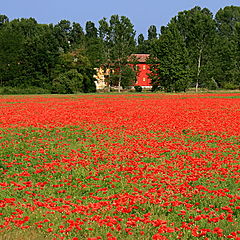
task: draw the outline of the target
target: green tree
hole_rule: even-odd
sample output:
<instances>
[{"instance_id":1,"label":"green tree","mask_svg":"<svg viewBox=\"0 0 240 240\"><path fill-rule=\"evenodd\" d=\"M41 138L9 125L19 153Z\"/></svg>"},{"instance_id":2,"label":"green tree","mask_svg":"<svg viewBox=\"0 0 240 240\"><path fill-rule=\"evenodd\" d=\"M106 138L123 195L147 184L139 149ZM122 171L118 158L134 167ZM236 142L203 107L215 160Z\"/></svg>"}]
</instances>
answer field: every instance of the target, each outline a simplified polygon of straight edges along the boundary
<instances>
[{"instance_id":1,"label":"green tree","mask_svg":"<svg viewBox=\"0 0 240 240\"><path fill-rule=\"evenodd\" d=\"M86 33L86 37L89 38L97 38L97 28L96 28L94 23L90 21L87 21L86 24L85 29Z\"/></svg>"},{"instance_id":2,"label":"green tree","mask_svg":"<svg viewBox=\"0 0 240 240\"><path fill-rule=\"evenodd\" d=\"M4 24L9 22L9 18L5 15L0 15L0 29Z\"/></svg>"},{"instance_id":3,"label":"green tree","mask_svg":"<svg viewBox=\"0 0 240 240\"><path fill-rule=\"evenodd\" d=\"M151 25L148 30L148 40L150 40L150 41L157 38L157 29L155 25Z\"/></svg>"},{"instance_id":4,"label":"green tree","mask_svg":"<svg viewBox=\"0 0 240 240\"><path fill-rule=\"evenodd\" d=\"M156 39L152 39L150 42L150 40L146 40L144 39L144 35L142 34L140 34L137 39L137 46L135 52L137 53L141 53L145 54L150 53L151 49L152 40L153 41Z\"/></svg>"},{"instance_id":5,"label":"green tree","mask_svg":"<svg viewBox=\"0 0 240 240\"><path fill-rule=\"evenodd\" d=\"M93 67L98 67L101 65L103 57L104 57L103 50L103 45L102 41L98 36L98 29L96 28L94 23L90 21L89 20L86 24L85 31L86 31L85 40L85 44L86 53Z\"/></svg>"},{"instance_id":6,"label":"green tree","mask_svg":"<svg viewBox=\"0 0 240 240\"><path fill-rule=\"evenodd\" d=\"M112 85L117 85L119 82L119 78L121 73L121 85L123 89L125 89L129 86L133 86L136 81L136 70L135 72L134 67L127 64L126 64L124 65L123 65L120 73L120 69L117 68L112 75L110 80Z\"/></svg>"},{"instance_id":7,"label":"green tree","mask_svg":"<svg viewBox=\"0 0 240 240\"><path fill-rule=\"evenodd\" d=\"M118 15L112 15L108 23L105 18L100 21L100 37L103 41L104 45L105 53L109 63L111 64L111 68L115 70L114 71L116 75L112 74L112 78L116 79L117 75L118 82L117 83L119 93L122 86L123 88L122 82L123 84L123 74L124 66L127 64L129 55L134 51L136 45L135 40L135 34L134 27L131 22L127 17L123 16L119 17ZM116 82L112 81L114 83Z\"/></svg>"},{"instance_id":8,"label":"green tree","mask_svg":"<svg viewBox=\"0 0 240 240\"><path fill-rule=\"evenodd\" d=\"M38 25L35 19L31 18L28 19L22 18L20 19L15 19L11 22L5 21L1 28L0 52L1 58L0 66L1 70L1 79L2 85L9 86L17 86L21 85L23 81L32 80L30 75L34 73L34 68L27 72L31 74L26 74L29 65L25 65L24 62L26 60L24 57L24 47L26 42L30 40L34 36L38 36Z\"/></svg>"},{"instance_id":9,"label":"green tree","mask_svg":"<svg viewBox=\"0 0 240 240\"><path fill-rule=\"evenodd\" d=\"M59 50L63 52L67 52L70 48L70 39L71 41L70 33L72 28L71 26L71 22L67 20L61 20L59 23L54 26L55 39L56 38L58 40Z\"/></svg>"},{"instance_id":10,"label":"green tree","mask_svg":"<svg viewBox=\"0 0 240 240\"><path fill-rule=\"evenodd\" d=\"M238 35L238 25L240 21L240 7L234 6L228 6L223 9L220 9L216 14L215 18L217 26L217 36L215 40L215 43L213 47L213 63L214 69L213 67L214 76L216 80L220 87L233 89L239 87L239 77L240 73L239 66Z\"/></svg>"},{"instance_id":11,"label":"green tree","mask_svg":"<svg viewBox=\"0 0 240 240\"><path fill-rule=\"evenodd\" d=\"M178 29L176 23L171 22L164 30L161 34L159 39L154 42L153 47L153 52L150 58L151 67L150 68L152 72L150 76L152 80L153 90L154 90L160 87L166 92L181 91L186 91L190 84L191 78L191 72L189 66L189 56L184 39L182 35Z\"/></svg>"},{"instance_id":12,"label":"green tree","mask_svg":"<svg viewBox=\"0 0 240 240\"><path fill-rule=\"evenodd\" d=\"M155 25L151 25L148 29L148 39L145 40L144 37L144 35L142 34L139 35L137 41L138 39L137 44L138 42L135 52L137 53L150 54L152 51L152 46L154 45L154 41L157 39L158 39L157 29Z\"/></svg>"},{"instance_id":13,"label":"green tree","mask_svg":"<svg viewBox=\"0 0 240 240\"><path fill-rule=\"evenodd\" d=\"M68 71L60 74L53 80L52 92L54 93L63 94L70 94L80 92L84 91L83 90L83 77L76 69L72 69Z\"/></svg>"},{"instance_id":14,"label":"green tree","mask_svg":"<svg viewBox=\"0 0 240 240\"><path fill-rule=\"evenodd\" d=\"M222 36L225 36L229 38L233 37L236 27L236 26L240 21L240 7L234 6L226 6L226 7L222 9L222 8L216 13L215 20L216 20L218 33Z\"/></svg>"},{"instance_id":15,"label":"green tree","mask_svg":"<svg viewBox=\"0 0 240 240\"><path fill-rule=\"evenodd\" d=\"M21 56L24 38L24 37L21 33L15 32L11 29L5 27L0 30L0 76L1 86L6 86L10 85L14 86L16 85L14 80L21 75L21 66L20 64L22 59Z\"/></svg>"},{"instance_id":16,"label":"green tree","mask_svg":"<svg viewBox=\"0 0 240 240\"><path fill-rule=\"evenodd\" d=\"M142 45L144 42L145 41L144 36L143 34L139 34L137 41L138 39L138 45Z\"/></svg>"},{"instance_id":17,"label":"green tree","mask_svg":"<svg viewBox=\"0 0 240 240\"><path fill-rule=\"evenodd\" d=\"M33 18L23 18L19 19L15 19L13 20L7 25L12 31L17 32L23 35L24 35L25 40L27 38L31 38L32 36L37 34L38 29L38 25L37 21Z\"/></svg>"},{"instance_id":18,"label":"green tree","mask_svg":"<svg viewBox=\"0 0 240 240\"><path fill-rule=\"evenodd\" d=\"M79 23L77 23L73 22L71 29L69 33L69 38L72 49L73 48L80 44L83 45L84 43L84 34L83 29Z\"/></svg>"},{"instance_id":19,"label":"green tree","mask_svg":"<svg viewBox=\"0 0 240 240\"><path fill-rule=\"evenodd\" d=\"M215 33L216 25L211 12L206 8L201 9L201 8L197 6L190 10L188 10L178 13L179 14L170 21L177 24L178 29L183 37L187 47L191 61L191 69L193 74L193 78L195 83L195 88L197 92L198 90L199 84L203 83L205 79L203 78L204 74L200 75L205 71L207 64L209 56L210 58L209 51L209 45L215 37Z\"/></svg>"},{"instance_id":20,"label":"green tree","mask_svg":"<svg viewBox=\"0 0 240 240\"><path fill-rule=\"evenodd\" d=\"M4 73L4 80L11 86L25 87L29 86L46 87L46 88L51 86L51 75L57 59L59 55L58 48L58 43L54 35L52 25L42 24L38 24L35 19L23 19L16 19L6 24L1 32L6 36L1 39L10 42L5 44L5 47L1 48L2 52L5 56L3 61L8 61L8 68L5 68ZM12 46L7 47L8 44Z\"/></svg>"},{"instance_id":21,"label":"green tree","mask_svg":"<svg viewBox=\"0 0 240 240\"><path fill-rule=\"evenodd\" d=\"M55 89L62 89L59 87L63 82L63 80L69 77L68 84L72 83L73 85L74 92L95 92L96 90L95 84L93 79L94 71L90 61L84 52L85 51L81 48L77 48L67 53L62 53L59 59L59 61L55 69L55 76L53 82L53 92L56 93L60 93ZM78 78L81 83L81 84L76 82ZM69 90L68 93L73 93L73 90ZM64 89L68 89L67 88L63 86Z\"/></svg>"},{"instance_id":22,"label":"green tree","mask_svg":"<svg viewBox=\"0 0 240 240\"><path fill-rule=\"evenodd\" d=\"M236 43L236 57L235 61L236 65L235 64L236 70L237 74L238 73L236 77L235 82L234 82L239 89L240 89L240 20L235 26L235 30L234 34Z\"/></svg>"},{"instance_id":23,"label":"green tree","mask_svg":"<svg viewBox=\"0 0 240 240\"><path fill-rule=\"evenodd\" d=\"M22 79L19 80L22 81L18 84L25 85L29 85L46 88L51 88L51 83L53 79L53 73L57 62L60 55L58 41L55 37L54 32L54 27L51 25L38 25L38 33L30 38L25 40L22 49L22 67L23 65L22 74Z\"/></svg>"}]
</instances>

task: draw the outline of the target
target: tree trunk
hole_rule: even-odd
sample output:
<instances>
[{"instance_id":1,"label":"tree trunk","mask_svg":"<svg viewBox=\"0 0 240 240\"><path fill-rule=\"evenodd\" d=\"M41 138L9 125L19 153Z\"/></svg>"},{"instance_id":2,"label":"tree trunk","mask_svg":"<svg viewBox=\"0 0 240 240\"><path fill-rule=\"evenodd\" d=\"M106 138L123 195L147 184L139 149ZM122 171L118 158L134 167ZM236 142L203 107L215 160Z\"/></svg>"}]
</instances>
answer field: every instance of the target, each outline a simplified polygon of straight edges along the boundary
<instances>
[{"instance_id":1,"label":"tree trunk","mask_svg":"<svg viewBox=\"0 0 240 240\"><path fill-rule=\"evenodd\" d=\"M197 78L196 82L195 91L198 92L199 82L199 78L201 70L201 65L202 51L204 49L201 48L199 52L198 63L197 74Z\"/></svg>"},{"instance_id":2,"label":"tree trunk","mask_svg":"<svg viewBox=\"0 0 240 240\"><path fill-rule=\"evenodd\" d=\"M120 94L121 90L121 85L122 75L121 64L119 61L119 76L118 87L118 91Z\"/></svg>"},{"instance_id":3,"label":"tree trunk","mask_svg":"<svg viewBox=\"0 0 240 240\"><path fill-rule=\"evenodd\" d=\"M120 94L121 90L121 73L119 77L118 87L118 91Z\"/></svg>"},{"instance_id":4,"label":"tree trunk","mask_svg":"<svg viewBox=\"0 0 240 240\"><path fill-rule=\"evenodd\" d=\"M109 80L108 91L110 94L111 90L111 78L110 80L111 74L111 69L109 72ZM110 67L109 68L110 70Z\"/></svg>"}]
</instances>

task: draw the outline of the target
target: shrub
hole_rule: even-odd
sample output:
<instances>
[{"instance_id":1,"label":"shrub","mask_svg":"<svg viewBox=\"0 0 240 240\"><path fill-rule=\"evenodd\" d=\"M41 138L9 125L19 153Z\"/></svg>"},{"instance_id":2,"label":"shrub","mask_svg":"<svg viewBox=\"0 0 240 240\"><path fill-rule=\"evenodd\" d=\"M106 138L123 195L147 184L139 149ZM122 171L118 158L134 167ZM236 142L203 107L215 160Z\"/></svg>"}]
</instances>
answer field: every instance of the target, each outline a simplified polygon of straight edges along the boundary
<instances>
[{"instance_id":1,"label":"shrub","mask_svg":"<svg viewBox=\"0 0 240 240\"><path fill-rule=\"evenodd\" d=\"M136 92L142 92L142 87L140 86L134 86Z\"/></svg>"},{"instance_id":2,"label":"shrub","mask_svg":"<svg viewBox=\"0 0 240 240\"><path fill-rule=\"evenodd\" d=\"M152 93L153 92L163 91L163 88L162 87L157 85L153 85L151 89Z\"/></svg>"},{"instance_id":3,"label":"shrub","mask_svg":"<svg viewBox=\"0 0 240 240\"><path fill-rule=\"evenodd\" d=\"M53 80L52 93L66 94L70 94L79 92L83 92L83 78L82 74L78 73L78 71L74 69L71 70L65 73L59 74L59 76Z\"/></svg>"},{"instance_id":4,"label":"shrub","mask_svg":"<svg viewBox=\"0 0 240 240\"><path fill-rule=\"evenodd\" d=\"M226 82L223 86L224 89L230 90L234 90L239 88L240 87L235 84L231 82Z\"/></svg>"},{"instance_id":5,"label":"shrub","mask_svg":"<svg viewBox=\"0 0 240 240\"><path fill-rule=\"evenodd\" d=\"M42 88L31 86L23 88L24 87L13 87L8 86L0 88L0 94L5 95L12 95L29 94L49 94L50 92L50 90Z\"/></svg>"}]
</instances>

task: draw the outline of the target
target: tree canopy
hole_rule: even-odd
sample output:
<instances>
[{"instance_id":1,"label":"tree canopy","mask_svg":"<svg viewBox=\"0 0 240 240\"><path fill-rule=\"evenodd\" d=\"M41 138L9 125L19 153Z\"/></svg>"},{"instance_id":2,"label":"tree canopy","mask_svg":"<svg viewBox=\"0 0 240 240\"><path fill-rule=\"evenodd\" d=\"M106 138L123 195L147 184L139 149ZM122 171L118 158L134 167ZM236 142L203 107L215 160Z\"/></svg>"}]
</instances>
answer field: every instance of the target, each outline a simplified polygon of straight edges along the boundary
<instances>
[{"instance_id":1,"label":"tree canopy","mask_svg":"<svg viewBox=\"0 0 240 240\"><path fill-rule=\"evenodd\" d=\"M240 88L240 6L229 6L219 9L215 16L208 9L197 6L189 10L182 11L172 18L166 26L149 26L146 37L142 32L137 37L134 26L129 18L125 16L113 15L108 19L103 17L96 26L93 21L87 21L84 28L78 23L64 19L55 24L40 24L33 18L23 18L10 20L7 15L0 15L0 88L14 87L24 89L33 87L56 93L92 92L96 90L93 77L95 68L100 67L111 70L106 80L111 87L125 88L135 83L136 69L129 64L129 56L135 53L149 53L151 57L152 81L153 89L163 89L167 91L184 91L193 86L197 91L199 87L214 89L218 88L233 89ZM157 29L161 29L159 34Z\"/></svg>"}]
</instances>

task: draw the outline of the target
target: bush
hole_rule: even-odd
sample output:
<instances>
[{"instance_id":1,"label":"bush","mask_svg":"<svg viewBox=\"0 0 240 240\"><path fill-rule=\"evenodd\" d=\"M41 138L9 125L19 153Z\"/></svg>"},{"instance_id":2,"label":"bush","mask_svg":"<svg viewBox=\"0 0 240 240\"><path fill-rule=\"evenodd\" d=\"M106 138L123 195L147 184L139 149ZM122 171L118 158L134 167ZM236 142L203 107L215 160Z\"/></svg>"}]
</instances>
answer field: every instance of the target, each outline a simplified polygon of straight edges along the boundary
<instances>
[{"instance_id":1,"label":"bush","mask_svg":"<svg viewBox=\"0 0 240 240\"><path fill-rule=\"evenodd\" d=\"M87 76L84 77L83 86L83 92L85 93L89 93L96 92L96 85L94 81Z\"/></svg>"},{"instance_id":2,"label":"bush","mask_svg":"<svg viewBox=\"0 0 240 240\"><path fill-rule=\"evenodd\" d=\"M235 84L231 82L226 82L225 84L224 82L223 88L227 90L234 90L239 88L240 87Z\"/></svg>"},{"instance_id":3,"label":"bush","mask_svg":"<svg viewBox=\"0 0 240 240\"><path fill-rule=\"evenodd\" d=\"M163 91L163 88L162 87L157 85L153 85L151 89L152 93L153 92Z\"/></svg>"},{"instance_id":4,"label":"bush","mask_svg":"<svg viewBox=\"0 0 240 240\"><path fill-rule=\"evenodd\" d=\"M79 92L83 92L83 78L82 74L78 73L78 71L74 69L71 70L65 73L60 74L55 80L54 78L52 89L52 93L65 94L71 94Z\"/></svg>"},{"instance_id":5,"label":"bush","mask_svg":"<svg viewBox=\"0 0 240 240\"><path fill-rule=\"evenodd\" d=\"M0 88L0 94L5 95L13 95L30 94L50 94L50 90L37 87L31 86L23 88L24 87L13 87L8 86Z\"/></svg>"},{"instance_id":6,"label":"bush","mask_svg":"<svg viewBox=\"0 0 240 240\"><path fill-rule=\"evenodd\" d=\"M202 84L201 85L202 88L207 88L209 90L217 90L219 88L218 84L213 77L211 79L207 80Z\"/></svg>"},{"instance_id":7,"label":"bush","mask_svg":"<svg viewBox=\"0 0 240 240\"><path fill-rule=\"evenodd\" d=\"M134 86L136 92L142 92L142 87L140 86Z\"/></svg>"}]
</instances>

